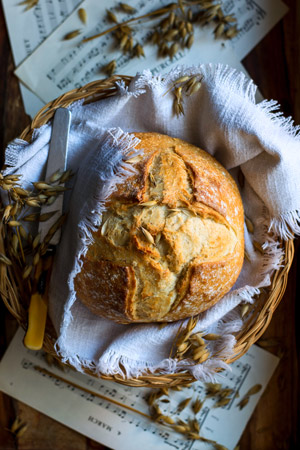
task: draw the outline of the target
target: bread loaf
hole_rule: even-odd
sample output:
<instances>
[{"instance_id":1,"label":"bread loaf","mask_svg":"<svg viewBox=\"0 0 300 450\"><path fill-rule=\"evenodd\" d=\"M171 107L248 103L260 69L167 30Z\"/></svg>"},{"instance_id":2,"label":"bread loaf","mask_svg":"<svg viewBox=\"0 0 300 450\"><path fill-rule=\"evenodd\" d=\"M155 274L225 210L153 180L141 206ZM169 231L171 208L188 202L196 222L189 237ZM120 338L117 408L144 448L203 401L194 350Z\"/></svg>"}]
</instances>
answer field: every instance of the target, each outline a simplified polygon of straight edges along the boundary
<instances>
[{"instance_id":1,"label":"bread loaf","mask_svg":"<svg viewBox=\"0 0 300 450\"><path fill-rule=\"evenodd\" d=\"M143 149L143 154L134 165L136 173L120 183L108 199L100 228L94 235L94 241L83 260L81 272L75 277L75 288L79 298L93 313L120 323L174 321L195 315L211 307L229 291L239 275L243 262L244 249L243 226L244 220L242 203L237 186L227 171L208 153L182 140L154 133L133 133L141 140L136 148Z\"/></svg>"}]
</instances>

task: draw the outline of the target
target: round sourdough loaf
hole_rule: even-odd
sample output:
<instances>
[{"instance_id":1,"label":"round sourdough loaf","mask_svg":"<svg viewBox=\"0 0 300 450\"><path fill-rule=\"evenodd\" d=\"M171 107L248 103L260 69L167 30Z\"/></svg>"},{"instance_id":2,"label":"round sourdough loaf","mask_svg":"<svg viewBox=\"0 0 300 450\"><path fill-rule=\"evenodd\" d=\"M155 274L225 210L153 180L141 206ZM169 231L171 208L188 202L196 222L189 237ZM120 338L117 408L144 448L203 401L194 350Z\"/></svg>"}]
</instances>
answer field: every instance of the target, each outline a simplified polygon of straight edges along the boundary
<instances>
[{"instance_id":1,"label":"round sourdough loaf","mask_svg":"<svg viewBox=\"0 0 300 450\"><path fill-rule=\"evenodd\" d=\"M117 186L106 202L101 226L94 236L94 241L83 260L81 272L75 277L75 288L79 298L93 313L121 323L174 321L195 315L211 307L231 289L241 270L244 255L243 206L237 186L227 171L208 153L182 140L155 133L133 133L141 140L136 149L143 149L143 154L134 164L136 172Z\"/></svg>"}]
</instances>

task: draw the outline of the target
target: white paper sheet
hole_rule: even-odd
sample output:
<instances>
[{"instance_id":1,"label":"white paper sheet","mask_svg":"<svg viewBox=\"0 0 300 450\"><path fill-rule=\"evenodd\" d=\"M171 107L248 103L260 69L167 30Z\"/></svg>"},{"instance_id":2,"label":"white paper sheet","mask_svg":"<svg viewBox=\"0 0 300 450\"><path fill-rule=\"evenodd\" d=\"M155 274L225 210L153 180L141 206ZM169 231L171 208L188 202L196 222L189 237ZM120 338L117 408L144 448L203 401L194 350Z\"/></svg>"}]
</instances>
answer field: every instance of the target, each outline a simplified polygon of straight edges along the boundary
<instances>
[{"instance_id":1,"label":"white paper sheet","mask_svg":"<svg viewBox=\"0 0 300 450\"><path fill-rule=\"evenodd\" d=\"M271 1L263 0L255 2L251 0L224 1L224 9L228 14L235 13L238 19L239 26L242 30L241 34L231 42L226 42L224 47L220 40L215 40L211 30L207 27L203 29L196 28L194 45L190 51L180 51L173 60L158 60L156 56L156 48L146 45L146 58L131 60L113 49L111 36L106 35L101 38L81 45L82 38L101 32L110 26L105 20L105 11L109 2L101 3L97 0L85 0L82 4L86 11L89 19L87 27L82 27L77 12L73 12L68 18L16 71L18 77L45 102L49 101L67 91L103 77L100 68L113 59L117 60L117 73L133 75L138 71L148 68L154 71L166 72L170 67L179 63L186 64L206 62L223 62L242 70L239 59L243 58L283 15L287 9L280 0ZM140 15L149 11L149 1L141 0L132 0L130 4L136 7ZM64 34L79 28L83 28L83 34L70 41L63 41ZM169 0L151 0L154 9L167 3ZM150 31L152 25L143 24L141 36L145 36L146 27ZM238 58L232 53L232 47L237 52ZM123 20L127 17L123 15Z\"/></svg>"},{"instance_id":2,"label":"white paper sheet","mask_svg":"<svg viewBox=\"0 0 300 450\"><path fill-rule=\"evenodd\" d=\"M225 14L235 14L238 20L238 27L241 31L238 36L231 41L230 42L235 51L237 56L240 61L250 52L288 11L288 7L280 0L223 0L223 9Z\"/></svg>"},{"instance_id":3,"label":"white paper sheet","mask_svg":"<svg viewBox=\"0 0 300 450\"><path fill-rule=\"evenodd\" d=\"M80 4L82 0L40 0L36 6L25 12L25 6L18 4L22 2L7 0L2 0L3 7L10 41L15 65L17 66L36 49L38 45L46 39L54 29L61 24L76 7ZM36 95L20 83L21 93L26 113L33 117L45 104Z\"/></svg>"},{"instance_id":4,"label":"white paper sheet","mask_svg":"<svg viewBox=\"0 0 300 450\"><path fill-rule=\"evenodd\" d=\"M137 412L132 412L129 407L147 415L149 411L145 399L150 390L146 388L133 388L82 374L69 369L64 372L57 368L48 366L43 356L43 352L35 352L25 349L22 344L24 333L20 328L0 363L0 390L42 412L60 422L95 440L116 450L152 450L156 449L165 450L172 448L180 450L211 450L211 444L188 440L167 428L156 424ZM239 391L240 397L234 398L227 406L220 408L213 408L215 398L207 399L197 416L200 426L200 435L208 439L215 440L231 450L236 446L251 415L279 361L277 357L256 346L252 347L244 356L231 365L232 371L223 372L218 381L225 387ZM192 409L188 406L180 415L176 410L178 403L188 397L204 399L205 387L200 381L178 392L174 391L170 394L171 403L160 403L164 413L186 420L188 416L193 417ZM255 384L262 384L262 389L258 394L251 396L248 405L241 410L236 406L245 394ZM35 365L47 369L52 375L42 373L35 369ZM87 393L71 384L72 382L93 392ZM59 380L56 376L63 377L66 381ZM96 397L95 393L101 394L102 398Z\"/></svg>"}]
</instances>

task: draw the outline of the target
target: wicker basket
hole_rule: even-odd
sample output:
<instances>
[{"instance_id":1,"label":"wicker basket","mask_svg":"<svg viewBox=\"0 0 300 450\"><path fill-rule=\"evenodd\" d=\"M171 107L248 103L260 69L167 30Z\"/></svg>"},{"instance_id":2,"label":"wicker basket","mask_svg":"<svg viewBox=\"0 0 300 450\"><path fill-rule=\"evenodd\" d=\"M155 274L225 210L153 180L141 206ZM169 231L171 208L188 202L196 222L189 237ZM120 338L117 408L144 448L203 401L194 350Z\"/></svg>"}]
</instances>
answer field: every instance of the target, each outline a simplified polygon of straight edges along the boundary
<instances>
[{"instance_id":1,"label":"wicker basket","mask_svg":"<svg viewBox=\"0 0 300 450\"><path fill-rule=\"evenodd\" d=\"M242 356L257 340L265 331L275 310L282 298L286 288L289 270L293 260L294 248L293 239L282 243L284 250L284 257L281 268L274 273L271 286L263 290L251 308L251 314L248 315L249 319L244 322L243 329L236 336L235 354L224 362L230 363ZM32 122L23 132L19 138L30 141L33 129L40 127L49 121L58 107L67 107L75 101L84 99L86 103L97 101L115 95L117 91L115 82L123 80L127 86L132 78L128 76L115 76L108 79L93 82L81 88L70 91L51 102L41 109ZM0 291L5 304L8 309L25 330L27 326L27 311L29 299L22 298L18 288L18 284L11 266L0 264ZM137 378L125 379L118 375L107 376L101 375L102 378L137 387L155 387L183 385L195 381L192 375L186 372L171 374L151 374L147 373ZM49 354L57 358L54 348L56 337L54 329L48 317L43 348ZM5 254L5 225L2 225L0 236L0 252ZM94 375L90 370L84 369L87 374Z\"/></svg>"}]
</instances>

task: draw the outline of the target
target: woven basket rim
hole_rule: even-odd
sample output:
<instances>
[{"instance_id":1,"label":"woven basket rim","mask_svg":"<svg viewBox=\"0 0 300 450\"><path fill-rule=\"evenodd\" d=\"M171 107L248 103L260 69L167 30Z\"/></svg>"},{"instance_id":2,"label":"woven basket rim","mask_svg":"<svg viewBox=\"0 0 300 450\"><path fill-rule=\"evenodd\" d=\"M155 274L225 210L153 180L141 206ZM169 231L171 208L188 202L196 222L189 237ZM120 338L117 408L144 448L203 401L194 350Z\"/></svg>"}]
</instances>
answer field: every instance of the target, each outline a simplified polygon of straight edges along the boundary
<instances>
[{"instance_id":1,"label":"woven basket rim","mask_svg":"<svg viewBox=\"0 0 300 450\"><path fill-rule=\"evenodd\" d=\"M249 320L245 321L243 328L236 336L236 342L234 355L224 361L229 364L244 355L265 331L272 317L284 294L288 278L288 273L292 264L294 252L293 239L281 243L284 250L284 255L282 266L273 273L271 286L267 289L267 296L261 295L254 304ZM56 109L60 107L67 107L79 100L84 100L85 103L93 102L116 94L117 90L116 83L122 80L127 86L134 77L119 75L113 77L92 82L80 88L71 90L45 105L36 115L29 126L21 133L20 138L30 142L33 130L42 126L52 119ZM171 374L151 373L145 371L144 375L134 378L126 378L119 375L112 375L96 374L89 369L83 368L85 373L134 387L154 387L184 385L196 380L190 373L184 371ZM25 330L27 323L27 310L23 307L16 284L13 280L13 273L10 268L1 264L0 293L7 308ZM43 350L59 360L54 348L55 336L52 325L48 319L44 341ZM5 242L1 231L0 236L0 252L5 253ZM9 277L5 271L9 271Z\"/></svg>"}]
</instances>

